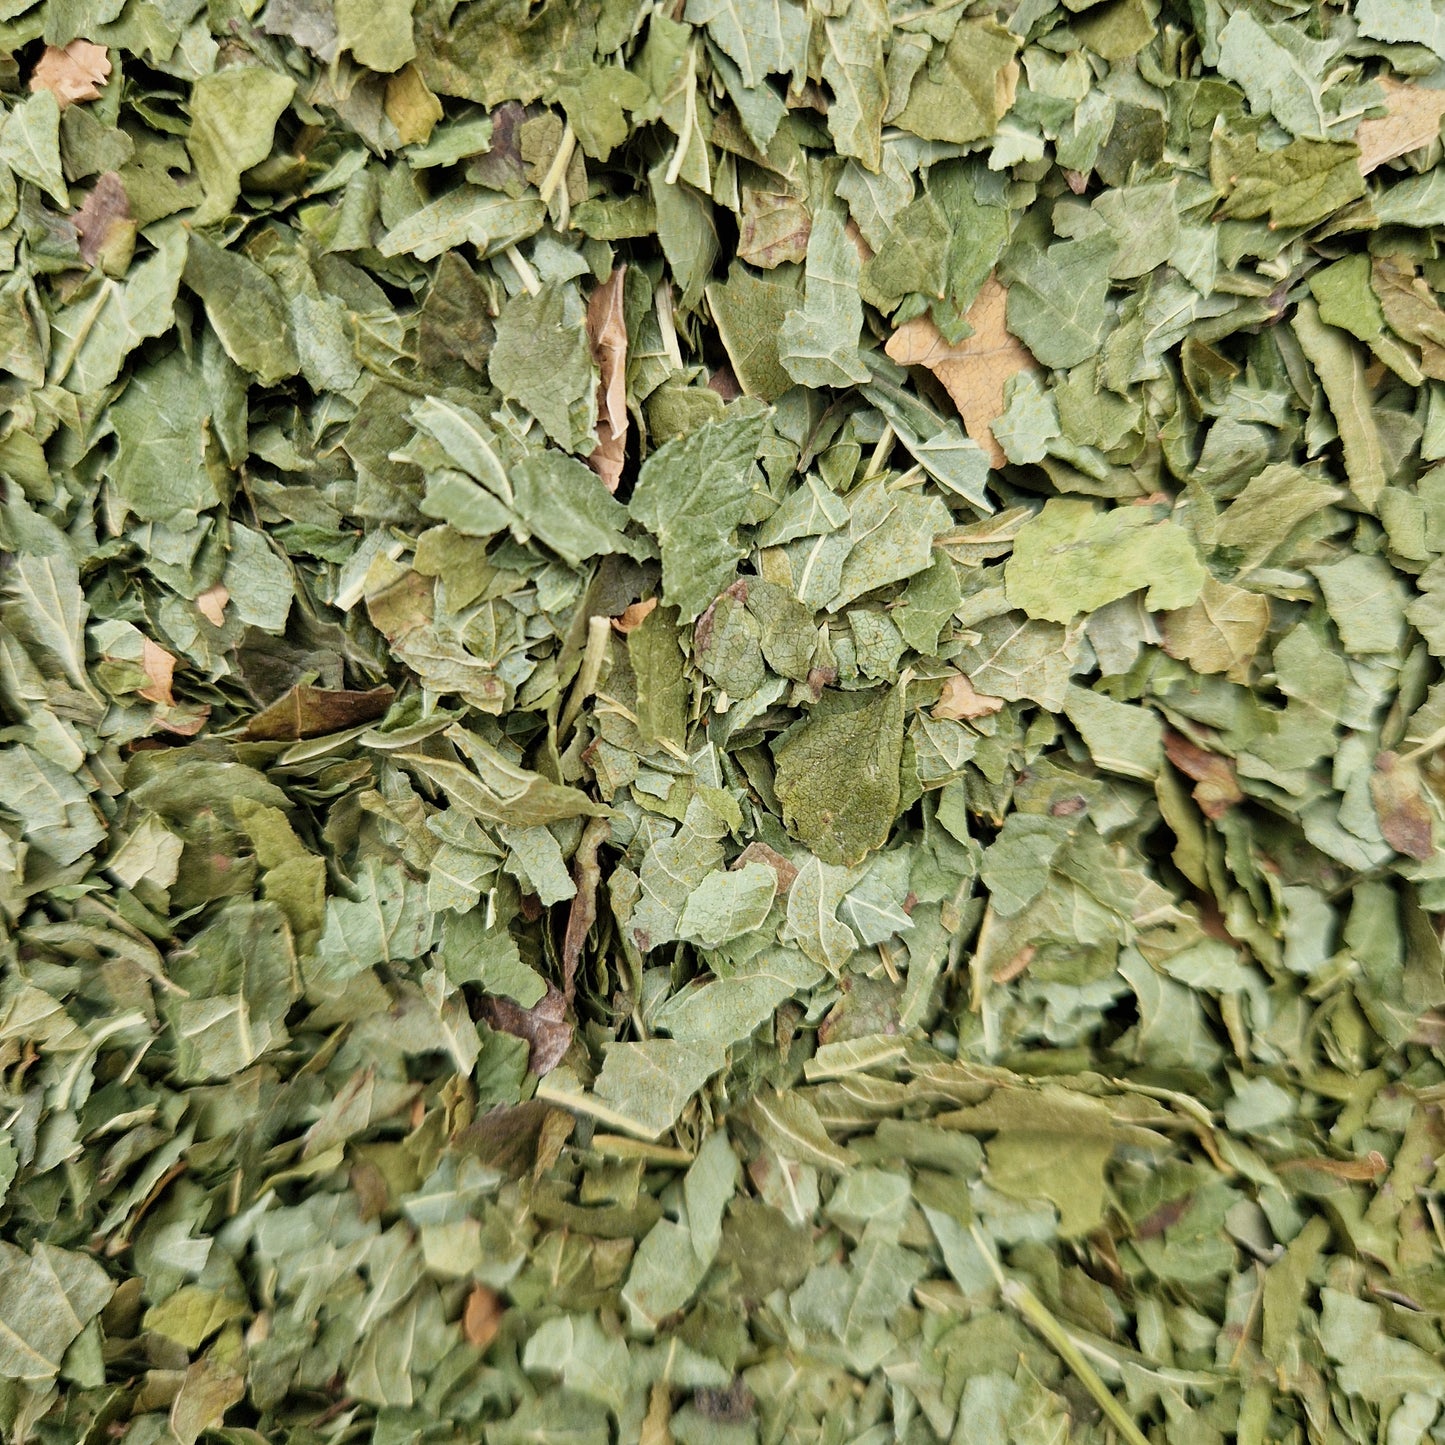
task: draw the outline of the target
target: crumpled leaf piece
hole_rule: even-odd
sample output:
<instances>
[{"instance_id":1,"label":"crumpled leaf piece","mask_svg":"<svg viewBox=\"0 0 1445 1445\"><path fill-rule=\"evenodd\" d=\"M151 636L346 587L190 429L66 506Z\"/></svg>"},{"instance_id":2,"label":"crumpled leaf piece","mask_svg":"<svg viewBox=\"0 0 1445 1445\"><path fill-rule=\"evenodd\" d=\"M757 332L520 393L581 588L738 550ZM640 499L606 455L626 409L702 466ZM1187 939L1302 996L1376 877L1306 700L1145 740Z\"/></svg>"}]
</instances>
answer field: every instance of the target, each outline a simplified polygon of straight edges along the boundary
<instances>
[{"instance_id":1,"label":"crumpled leaf piece","mask_svg":"<svg viewBox=\"0 0 1445 1445\"><path fill-rule=\"evenodd\" d=\"M787 829L827 865L850 866L887 841L899 805L905 686L858 693L826 692L804 722L775 748L775 785Z\"/></svg>"},{"instance_id":2,"label":"crumpled leaf piece","mask_svg":"<svg viewBox=\"0 0 1445 1445\"><path fill-rule=\"evenodd\" d=\"M948 345L931 320L921 316L908 321L888 338L886 353L901 365L925 365L938 376L960 412L968 435L988 454L991 465L997 468L1006 464L1003 449L993 435L992 424L1005 410L1005 389L1009 378L1035 366L1033 355L1006 327L1007 289L990 273L965 316L973 333L960 343Z\"/></svg>"},{"instance_id":3,"label":"crumpled leaf piece","mask_svg":"<svg viewBox=\"0 0 1445 1445\"><path fill-rule=\"evenodd\" d=\"M656 533L662 550L664 602L679 609L681 622L692 622L731 580L736 563L743 554L733 532L745 511L752 488L751 466L764 433L766 410L758 404L744 400L734 403L725 419L706 422L694 432L668 441L644 461L629 507L632 516Z\"/></svg>"},{"instance_id":4,"label":"crumpled leaf piece","mask_svg":"<svg viewBox=\"0 0 1445 1445\"><path fill-rule=\"evenodd\" d=\"M722 1046L712 1040L689 1043L665 1039L652 1039L647 1041L614 1043L607 1047L603 1068L594 1086L595 1097L605 1106L604 1120L646 1138L658 1138L674 1125L688 1102L703 1084L723 1067L725 1056Z\"/></svg>"},{"instance_id":5,"label":"crumpled leaf piece","mask_svg":"<svg viewBox=\"0 0 1445 1445\"><path fill-rule=\"evenodd\" d=\"M384 716L395 695L393 688L384 686L364 691L322 689L298 683L268 706L249 717L243 735L249 740L294 740L319 736L368 723Z\"/></svg>"},{"instance_id":6,"label":"crumpled leaf piece","mask_svg":"<svg viewBox=\"0 0 1445 1445\"><path fill-rule=\"evenodd\" d=\"M112 67L106 47L76 38L63 47L47 45L32 70L28 86L32 92L44 89L54 94L62 110L73 104L99 99Z\"/></svg>"},{"instance_id":7,"label":"crumpled leaf piece","mask_svg":"<svg viewBox=\"0 0 1445 1445\"><path fill-rule=\"evenodd\" d=\"M528 1070L541 1079L558 1066L571 1044L574 1030L566 1018L566 1001L563 992L550 985L544 997L532 1006L524 1007L505 997L489 997L485 1005L485 1014L491 1027L525 1040L529 1046Z\"/></svg>"},{"instance_id":8,"label":"crumpled leaf piece","mask_svg":"<svg viewBox=\"0 0 1445 1445\"><path fill-rule=\"evenodd\" d=\"M263 161L270 152L276 125L290 104L296 89L295 80L262 66L238 65L199 77L193 85L190 102L191 126L187 143L206 197L191 218L194 226L211 225L228 214L240 194L241 173Z\"/></svg>"},{"instance_id":9,"label":"crumpled leaf piece","mask_svg":"<svg viewBox=\"0 0 1445 1445\"><path fill-rule=\"evenodd\" d=\"M1438 138L1442 118L1445 114L1445 91L1414 84L1405 84L1383 74L1377 81L1385 95L1386 116L1368 117L1360 123L1355 139L1360 149L1359 165L1362 175L1368 175L1386 163L1428 144Z\"/></svg>"},{"instance_id":10,"label":"crumpled leaf piece","mask_svg":"<svg viewBox=\"0 0 1445 1445\"><path fill-rule=\"evenodd\" d=\"M616 267L608 279L593 291L587 302L587 330L594 360L599 370L597 409L599 419L598 444L587 462L602 479L609 493L616 493L622 476L628 427L626 372L628 338L623 302L626 267Z\"/></svg>"},{"instance_id":11,"label":"crumpled leaf piece","mask_svg":"<svg viewBox=\"0 0 1445 1445\"><path fill-rule=\"evenodd\" d=\"M890 121L924 139L957 143L976 141L991 135L999 119L1013 104L1021 68L1015 58L1020 40L990 18L960 22L942 51L913 79L905 105Z\"/></svg>"},{"instance_id":12,"label":"crumpled leaf piece","mask_svg":"<svg viewBox=\"0 0 1445 1445\"><path fill-rule=\"evenodd\" d=\"M787 312L779 336L779 360L795 383L811 386L843 386L868 380L870 374L857 345L863 321L862 300L858 293L859 257L837 213L829 207L814 218L808 240L803 307Z\"/></svg>"},{"instance_id":13,"label":"crumpled leaf piece","mask_svg":"<svg viewBox=\"0 0 1445 1445\"><path fill-rule=\"evenodd\" d=\"M536 417L550 438L567 451L593 450L595 438L597 376L580 300L571 286L553 285L541 289L536 296L524 292L511 300L496 319L496 339L488 363L491 379L505 395L516 399Z\"/></svg>"},{"instance_id":14,"label":"crumpled leaf piece","mask_svg":"<svg viewBox=\"0 0 1445 1445\"><path fill-rule=\"evenodd\" d=\"M0 1241L0 1378L41 1383L53 1380L60 1371L65 1350L110 1299L116 1286L101 1266L87 1255L38 1243L29 1255L11 1243Z\"/></svg>"},{"instance_id":15,"label":"crumpled leaf piece","mask_svg":"<svg viewBox=\"0 0 1445 1445\"><path fill-rule=\"evenodd\" d=\"M1009 601L1033 618L1063 623L1144 587L1146 606L1157 610L1188 607L1201 592L1207 575L1186 532L1169 519L1157 520L1146 507L1118 507L1101 512L1086 501L1051 498L1032 521L1022 527L1004 573Z\"/></svg>"}]
</instances>

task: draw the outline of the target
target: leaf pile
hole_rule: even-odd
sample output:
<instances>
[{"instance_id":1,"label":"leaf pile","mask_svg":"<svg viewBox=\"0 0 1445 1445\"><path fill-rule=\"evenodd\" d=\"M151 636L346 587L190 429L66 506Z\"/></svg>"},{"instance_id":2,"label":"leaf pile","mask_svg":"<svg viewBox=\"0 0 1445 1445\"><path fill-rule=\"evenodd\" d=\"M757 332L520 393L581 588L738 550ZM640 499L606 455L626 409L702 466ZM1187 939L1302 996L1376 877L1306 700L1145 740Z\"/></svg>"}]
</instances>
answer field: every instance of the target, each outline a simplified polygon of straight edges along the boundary
<instances>
[{"instance_id":1,"label":"leaf pile","mask_svg":"<svg viewBox=\"0 0 1445 1445\"><path fill-rule=\"evenodd\" d=\"M9 0L0 17L0 1436L12 1441L699 1444L1445 1441L1445 669L1445 9L1435 0L677 0Z\"/></svg>"}]
</instances>

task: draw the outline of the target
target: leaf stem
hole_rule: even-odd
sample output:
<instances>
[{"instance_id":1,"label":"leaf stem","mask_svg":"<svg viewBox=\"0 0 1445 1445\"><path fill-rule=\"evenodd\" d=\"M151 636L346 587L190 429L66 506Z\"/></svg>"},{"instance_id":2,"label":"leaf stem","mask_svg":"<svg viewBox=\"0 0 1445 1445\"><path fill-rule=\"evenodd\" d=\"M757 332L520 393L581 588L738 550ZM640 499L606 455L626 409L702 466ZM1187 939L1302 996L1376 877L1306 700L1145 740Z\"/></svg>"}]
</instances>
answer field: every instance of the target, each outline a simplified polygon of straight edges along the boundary
<instances>
[{"instance_id":1,"label":"leaf stem","mask_svg":"<svg viewBox=\"0 0 1445 1445\"><path fill-rule=\"evenodd\" d=\"M996 1279L1003 1299L1021 1315L1054 1350L1087 1391L1129 1445L1151 1445L1148 1440L1091 1365L1066 1331L1028 1287L1005 1274L988 1241L976 1223L971 1223L969 1227L976 1246Z\"/></svg>"}]
</instances>

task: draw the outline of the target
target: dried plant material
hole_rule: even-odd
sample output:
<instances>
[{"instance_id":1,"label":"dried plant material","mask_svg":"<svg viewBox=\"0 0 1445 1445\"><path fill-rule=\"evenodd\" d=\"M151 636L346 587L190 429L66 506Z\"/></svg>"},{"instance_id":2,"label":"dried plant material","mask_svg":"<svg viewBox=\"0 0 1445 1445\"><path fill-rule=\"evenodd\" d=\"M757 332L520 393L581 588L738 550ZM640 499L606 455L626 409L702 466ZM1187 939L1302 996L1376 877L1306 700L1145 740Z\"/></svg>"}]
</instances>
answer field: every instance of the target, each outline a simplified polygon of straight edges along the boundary
<instances>
[{"instance_id":1,"label":"dried plant material","mask_svg":"<svg viewBox=\"0 0 1445 1445\"><path fill-rule=\"evenodd\" d=\"M9 221L0 329L0 1435L27 1440L562 1442L838 1441L1415 1442L1440 1431L1445 886L1434 850L1445 794L1445 174L1431 65L1445 66L1441 2L1161 4L1161 0L681 0L663 5L431 0L0 0L20 67L0 116L0 221ZM105 42L115 71L87 106L25 85Z\"/></svg>"},{"instance_id":2,"label":"dried plant material","mask_svg":"<svg viewBox=\"0 0 1445 1445\"><path fill-rule=\"evenodd\" d=\"M172 688L172 682L176 666L176 657L147 637L143 639L142 666L149 680L148 685L139 692L140 696L168 708L176 706Z\"/></svg>"},{"instance_id":3,"label":"dried plant material","mask_svg":"<svg viewBox=\"0 0 1445 1445\"><path fill-rule=\"evenodd\" d=\"M32 92L47 90L54 94L62 110L72 104L96 100L112 68L106 47L76 38L64 47L47 46L32 71L28 87Z\"/></svg>"},{"instance_id":4,"label":"dried plant material","mask_svg":"<svg viewBox=\"0 0 1445 1445\"><path fill-rule=\"evenodd\" d=\"M248 740L298 740L344 730L377 720L385 715L395 695L394 690L388 686L362 691L324 689L298 684L248 721L244 734Z\"/></svg>"},{"instance_id":5,"label":"dried plant material","mask_svg":"<svg viewBox=\"0 0 1445 1445\"><path fill-rule=\"evenodd\" d=\"M744 848L732 865L735 870L744 867L753 862L761 862L773 870L777 879L775 891L778 896L785 895L798 875L799 869L794 863L761 841L754 841Z\"/></svg>"},{"instance_id":6,"label":"dried plant material","mask_svg":"<svg viewBox=\"0 0 1445 1445\"><path fill-rule=\"evenodd\" d=\"M1386 75L1379 78L1388 113L1384 117L1368 118L1360 123L1355 137L1359 150L1359 168L1362 175L1368 175L1386 162L1421 148L1438 138L1442 118L1445 114L1445 91L1413 83L1401 83Z\"/></svg>"},{"instance_id":7,"label":"dried plant material","mask_svg":"<svg viewBox=\"0 0 1445 1445\"><path fill-rule=\"evenodd\" d=\"M222 583L216 583L201 592L195 599L196 607L207 620L217 627L223 626L225 621L225 609L230 597L228 589Z\"/></svg>"},{"instance_id":8,"label":"dried plant material","mask_svg":"<svg viewBox=\"0 0 1445 1445\"><path fill-rule=\"evenodd\" d=\"M1422 861L1433 857L1435 850L1433 839L1433 815L1417 765L1389 751L1379 753L1370 777L1370 792L1385 840L1400 854Z\"/></svg>"},{"instance_id":9,"label":"dried plant material","mask_svg":"<svg viewBox=\"0 0 1445 1445\"><path fill-rule=\"evenodd\" d=\"M468 1293L462 1316L463 1333L468 1343L482 1351L488 1349L499 1331L505 1310L501 1296L485 1285L477 1284Z\"/></svg>"},{"instance_id":10,"label":"dried plant material","mask_svg":"<svg viewBox=\"0 0 1445 1445\"><path fill-rule=\"evenodd\" d=\"M612 619L612 627L619 633L625 635L637 629L658 605L659 599L655 596L629 604L620 615Z\"/></svg>"},{"instance_id":11,"label":"dried plant material","mask_svg":"<svg viewBox=\"0 0 1445 1445\"><path fill-rule=\"evenodd\" d=\"M524 1008L504 997L488 997L483 1008L490 1027L526 1040L529 1045L528 1070L540 1078L551 1072L561 1061L573 1041L573 1027L566 1019L566 1001L564 992L550 985L546 994L535 1006Z\"/></svg>"},{"instance_id":12,"label":"dried plant material","mask_svg":"<svg viewBox=\"0 0 1445 1445\"><path fill-rule=\"evenodd\" d=\"M570 1002L574 995L576 971L588 933L596 921L598 909L597 898L601 875L598 857L599 848L609 838L611 826L607 818L591 818L586 824L574 858L573 868L576 891L571 902L562 949L564 997Z\"/></svg>"},{"instance_id":13,"label":"dried plant material","mask_svg":"<svg viewBox=\"0 0 1445 1445\"><path fill-rule=\"evenodd\" d=\"M934 718L950 720L965 720L994 715L1006 705L1003 698L985 695L976 691L968 677L961 673L956 673L945 679L941 696L930 710Z\"/></svg>"},{"instance_id":14,"label":"dried plant material","mask_svg":"<svg viewBox=\"0 0 1445 1445\"><path fill-rule=\"evenodd\" d=\"M742 194L743 205L737 254L739 259L760 268L771 269L785 262L801 263L805 258L813 221L805 203L791 194L760 191L745 187Z\"/></svg>"},{"instance_id":15,"label":"dried plant material","mask_svg":"<svg viewBox=\"0 0 1445 1445\"><path fill-rule=\"evenodd\" d=\"M985 451L993 468L1002 467L1007 460L991 426L1005 411L1005 389L1010 378L1037 366L1028 348L1008 331L1006 324L1007 289L992 273L984 282L966 315L973 334L957 344L948 344L928 316L915 317L893 333L886 346L887 355L902 366L924 365L938 377L957 407L969 436Z\"/></svg>"},{"instance_id":16,"label":"dried plant material","mask_svg":"<svg viewBox=\"0 0 1445 1445\"><path fill-rule=\"evenodd\" d=\"M1165 730L1164 745L1167 757L1179 770L1195 781L1193 797L1206 817L1218 819L1244 798L1233 763L1227 758L1199 747L1177 732Z\"/></svg>"},{"instance_id":17,"label":"dried plant material","mask_svg":"<svg viewBox=\"0 0 1445 1445\"><path fill-rule=\"evenodd\" d=\"M93 266L110 247L118 232L127 231L134 234L128 197L119 175L114 172L106 172L100 176L80 207L71 218L79 237L79 246L82 259Z\"/></svg>"},{"instance_id":18,"label":"dried plant material","mask_svg":"<svg viewBox=\"0 0 1445 1445\"><path fill-rule=\"evenodd\" d=\"M598 445L587 460L611 494L617 491L623 471L629 420L627 408L626 369L628 339L623 305L626 268L618 266L608 280L597 287L588 300L586 315L587 332L593 357L601 373L597 391Z\"/></svg>"}]
</instances>

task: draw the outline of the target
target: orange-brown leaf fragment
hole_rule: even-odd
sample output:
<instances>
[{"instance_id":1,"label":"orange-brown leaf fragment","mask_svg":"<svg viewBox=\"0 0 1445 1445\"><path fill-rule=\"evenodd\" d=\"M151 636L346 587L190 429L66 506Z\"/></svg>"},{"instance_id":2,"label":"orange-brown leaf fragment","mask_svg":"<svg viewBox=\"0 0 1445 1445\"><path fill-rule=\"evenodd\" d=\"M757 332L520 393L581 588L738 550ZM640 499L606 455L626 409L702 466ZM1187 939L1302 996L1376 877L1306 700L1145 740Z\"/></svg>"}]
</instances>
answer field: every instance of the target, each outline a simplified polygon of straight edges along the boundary
<instances>
[{"instance_id":1,"label":"orange-brown leaf fragment","mask_svg":"<svg viewBox=\"0 0 1445 1445\"><path fill-rule=\"evenodd\" d=\"M147 637L143 639L142 666L149 680L147 686L139 690L139 696L166 707L173 707L175 703L172 686L176 657Z\"/></svg>"},{"instance_id":2,"label":"orange-brown leaf fragment","mask_svg":"<svg viewBox=\"0 0 1445 1445\"><path fill-rule=\"evenodd\" d=\"M653 597L629 604L619 616L612 619L612 627L618 632L625 635L635 630L658 605L658 599Z\"/></svg>"},{"instance_id":3,"label":"orange-brown leaf fragment","mask_svg":"<svg viewBox=\"0 0 1445 1445\"><path fill-rule=\"evenodd\" d=\"M1361 121L1355 137L1360 150L1358 163L1362 175L1368 175L1382 164L1425 146L1438 136L1442 119L1445 115L1445 90L1430 89L1420 85L1401 83L1383 75L1378 81L1384 93L1388 113L1382 117Z\"/></svg>"},{"instance_id":4,"label":"orange-brown leaf fragment","mask_svg":"<svg viewBox=\"0 0 1445 1445\"><path fill-rule=\"evenodd\" d=\"M500 1296L487 1286L478 1283L469 1293L464 1307L462 1323L464 1336L469 1344L480 1350L486 1350L495 1338L499 1330L504 1311L504 1307Z\"/></svg>"},{"instance_id":5,"label":"orange-brown leaf fragment","mask_svg":"<svg viewBox=\"0 0 1445 1445\"><path fill-rule=\"evenodd\" d=\"M81 39L74 39L65 47L47 46L33 69L29 83L30 91L49 90L55 95L61 109L75 103L99 99L103 85L112 69L106 47Z\"/></svg>"},{"instance_id":6,"label":"orange-brown leaf fragment","mask_svg":"<svg viewBox=\"0 0 1445 1445\"><path fill-rule=\"evenodd\" d=\"M993 467L1001 467L1007 459L991 428L1005 410L1005 388L1010 378L1037 365L1028 348L1008 331L1005 324L1007 288L991 273L965 316L974 333L957 344L948 344L928 316L914 318L895 331L885 346L886 354L901 366L923 365L933 372L952 398L970 438L986 452Z\"/></svg>"},{"instance_id":7,"label":"orange-brown leaf fragment","mask_svg":"<svg viewBox=\"0 0 1445 1445\"><path fill-rule=\"evenodd\" d=\"M195 600L197 608L206 619L216 627L223 627L225 620L225 608L230 596L228 589L222 583L216 583L199 594Z\"/></svg>"},{"instance_id":8,"label":"orange-brown leaf fragment","mask_svg":"<svg viewBox=\"0 0 1445 1445\"><path fill-rule=\"evenodd\" d=\"M1234 765L1229 759L1199 747L1177 732L1166 729L1164 736L1165 751L1171 763L1187 776L1195 780L1194 799L1206 816L1216 820L1244 798L1238 783Z\"/></svg>"},{"instance_id":9,"label":"orange-brown leaf fragment","mask_svg":"<svg viewBox=\"0 0 1445 1445\"><path fill-rule=\"evenodd\" d=\"M1434 848L1431 810L1425 798L1418 767L1387 750L1379 754L1370 778L1370 790L1384 839L1398 853L1422 861L1433 857Z\"/></svg>"},{"instance_id":10,"label":"orange-brown leaf fragment","mask_svg":"<svg viewBox=\"0 0 1445 1445\"><path fill-rule=\"evenodd\" d=\"M967 720L991 715L1001 710L1006 703L1003 698L977 693L967 675L956 673L945 680L941 696L931 709L931 716L936 719L953 720Z\"/></svg>"},{"instance_id":11,"label":"orange-brown leaf fragment","mask_svg":"<svg viewBox=\"0 0 1445 1445\"><path fill-rule=\"evenodd\" d=\"M623 469L628 421L625 378L628 339L623 306L625 267L617 267L607 281L596 287L588 301L586 325L593 356L600 370L598 393L598 445L588 460L611 494L617 491Z\"/></svg>"}]
</instances>

